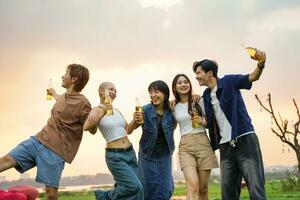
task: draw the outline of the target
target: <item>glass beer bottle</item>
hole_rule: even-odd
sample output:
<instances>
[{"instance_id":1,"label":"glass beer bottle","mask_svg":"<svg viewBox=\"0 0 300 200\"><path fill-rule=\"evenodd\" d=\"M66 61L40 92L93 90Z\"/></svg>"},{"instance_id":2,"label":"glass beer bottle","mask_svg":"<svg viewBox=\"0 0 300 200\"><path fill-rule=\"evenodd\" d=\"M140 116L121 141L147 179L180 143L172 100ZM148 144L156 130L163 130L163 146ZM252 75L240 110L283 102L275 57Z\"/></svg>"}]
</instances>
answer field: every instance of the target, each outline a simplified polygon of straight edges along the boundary
<instances>
[{"instance_id":1,"label":"glass beer bottle","mask_svg":"<svg viewBox=\"0 0 300 200\"><path fill-rule=\"evenodd\" d=\"M241 44L242 47L245 48L246 51L250 57L260 62L261 63L263 63L265 61L264 58L257 55L257 50L255 48L251 47L245 47L244 44Z\"/></svg>"},{"instance_id":2,"label":"glass beer bottle","mask_svg":"<svg viewBox=\"0 0 300 200\"><path fill-rule=\"evenodd\" d=\"M54 88L53 87L53 79L49 79L48 86L47 90L48 89ZM47 91L46 101L47 100L52 100L53 98L53 96Z\"/></svg>"},{"instance_id":3,"label":"glass beer bottle","mask_svg":"<svg viewBox=\"0 0 300 200\"><path fill-rule=\"evenodd\" d=\"M111 105L111 99L109 95L109 91L107 90L105 90L105 94L104 103L106 105ZM112 115L113 114L113 110L111 109L107 110L106 111L106 115Z\"/></svg>"},{"instance_id":4,"label":"glass beer bottle","mask_svg":"<svg viewBox=\"0 0 300 200\"><path fill-rule=\"evenodd\" d=\"M135 105L136 103L135 107L135 111L138 112L142 112L142 108L139 102L139 99L137 98L135 98ZM143 124L144 123L143 118L138 121L136 122L139 124Z\"/></svg>"},{"instance_id":5,"label":"glass beer bottle","mask_svg":"<svg viewBox=\"0 0 300 200\"><path fill-rule=\"evenodd\" d=\"M193 103L192 106L192 110L193 118L198 117L199 117L199 113L195 105L195 103ZM198 122L192 121L192 127L195 128L199 128L199 123Z\"/></svg>"}]
</instances>

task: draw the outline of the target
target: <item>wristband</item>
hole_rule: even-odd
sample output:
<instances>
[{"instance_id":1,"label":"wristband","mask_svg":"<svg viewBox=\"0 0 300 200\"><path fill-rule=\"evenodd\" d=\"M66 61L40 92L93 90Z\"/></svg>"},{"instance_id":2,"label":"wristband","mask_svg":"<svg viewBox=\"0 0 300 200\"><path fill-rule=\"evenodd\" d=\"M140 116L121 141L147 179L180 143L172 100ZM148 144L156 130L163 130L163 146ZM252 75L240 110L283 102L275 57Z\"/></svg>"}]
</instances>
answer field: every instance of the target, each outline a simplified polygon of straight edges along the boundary
<instances>
[{"instance_id":1,"label":"wristband","mask_svg":"<svg viewBox=\"0 0 300 200\"><path fill-rule=\"evenodd\" d=\"M259 69L263 69L265 67L265 63L260 63L258 62L257 66Z\"/></svg>"}]
</instances>

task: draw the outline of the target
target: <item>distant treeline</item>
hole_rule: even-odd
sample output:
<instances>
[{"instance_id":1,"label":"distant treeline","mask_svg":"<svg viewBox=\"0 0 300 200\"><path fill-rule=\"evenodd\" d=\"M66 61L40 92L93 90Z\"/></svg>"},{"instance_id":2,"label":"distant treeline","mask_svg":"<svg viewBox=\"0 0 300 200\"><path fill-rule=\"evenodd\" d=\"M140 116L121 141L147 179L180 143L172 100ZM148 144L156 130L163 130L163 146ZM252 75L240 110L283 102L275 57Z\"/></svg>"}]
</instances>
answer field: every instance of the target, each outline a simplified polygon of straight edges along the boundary
<instances>
[{"instance_id":1,"label":"distant treeline","mask_svg":"<svg viewBox=\"0 0 300 200\"><path fill-rule=\"evenodd\" d=\"M95 175L84 175L67 177L63 177L60 182L60 187L73 186L92 185L97 185L112 184L114 183L113 178L110 174L105 174L99 173ZM40 184L36 182L33 178L28 178L30 179L20 179L12 181L4 181L0 182L0 188L2 189L6 189L12 186L21 185L29 185L33 186L37 188L42 188L45 186L42 184Z\"/></svg>"},{"instance_id":2,"label":"distant treeline","mask_svg":"<svg viewBox=\"0 0 300 200\"><path fill-rule=\"evenodd\" d=\"M94 185L101 185L112 184L114 183L113 178L111 174L107 174L99 173L95 175L81 175L77 176L65 177L62 178L60 183L60 187L73 186ZM6 189L12 186L21 185L30 185L38 188L42 188L45 186L42 184L37 183L34 179L30 178L31 179L22 179L11 181L4 181L0 182L0 188L2 189ZM266 180L279 180L287 178L288 175L293 171L292 168L290 169L271 171L266 170L265 175ZM221 176L212 174L210 178L211 183L212 182L220 182L220 177ZM182 181L184 180L182 179L177 179ZM175 175L175 179L177 180L176 177Z\"/></svg>"}]
</instances>

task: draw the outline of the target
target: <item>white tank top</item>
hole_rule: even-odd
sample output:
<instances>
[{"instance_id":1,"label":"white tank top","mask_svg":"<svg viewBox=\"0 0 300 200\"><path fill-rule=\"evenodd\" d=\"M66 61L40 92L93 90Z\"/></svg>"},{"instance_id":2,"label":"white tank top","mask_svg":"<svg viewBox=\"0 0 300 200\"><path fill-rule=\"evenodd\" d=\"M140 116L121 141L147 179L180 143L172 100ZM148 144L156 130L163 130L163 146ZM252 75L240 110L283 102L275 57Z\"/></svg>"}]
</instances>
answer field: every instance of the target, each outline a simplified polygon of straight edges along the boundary
<instances>
[{"instance_id":1,"label":"white tank top","mask_svg":"<svg viewBox=\"0 0 300 200\"><path fill-rule=\"evenodd\" d=\"M192 125L191 115L188 112L188 103L180 103L180 102L176 104L174 111L174 115L177 122L179 123L180 131L181 136L188 134L193 134L197 133L206 132L204 127L200 126L199 128L193 128Z\"/></svg>"},{"instance_id":2,"label":"white tank top","mask_svg":"<svg viewBox=\"0 0 300 200\"><path fill-rule=\"evenodd\" d=\"M113 114L111 115L104 115L100 121L98 125L99 129L106 141L108 143L124 137L128 134L127 133L125 129L126 127L126 122L122 116L119 112L119 111L113 108Z\"/></svg>"}]
</instances>

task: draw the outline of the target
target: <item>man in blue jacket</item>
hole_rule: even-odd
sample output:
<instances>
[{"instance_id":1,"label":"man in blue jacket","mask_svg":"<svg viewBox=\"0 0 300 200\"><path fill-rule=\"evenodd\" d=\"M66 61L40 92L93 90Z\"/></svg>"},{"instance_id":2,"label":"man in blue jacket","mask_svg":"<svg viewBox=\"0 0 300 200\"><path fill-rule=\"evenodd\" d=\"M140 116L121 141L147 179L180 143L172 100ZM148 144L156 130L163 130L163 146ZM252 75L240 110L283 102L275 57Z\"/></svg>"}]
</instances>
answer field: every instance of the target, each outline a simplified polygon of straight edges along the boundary
<instances>
[{"instance_id":1,"label":"man in blue jacket","mask_svg":"<svg viewBox=\"0 0 300 200\"><path fill-rule=\"evenodd\" d=\"M265 184L263 163L258 139L256 135L241 94L240 89L251 89L252 82L257 81L261 75L265 65L266 56L264 52L256 50L256 54L252 59L258 61L256 68L252 73L245 75L226 75L222 78L218 78L217 74L218 70L218 65L215 61L207 59L193 63L193 70L196 74L196 78L201 86L205 86L208 88L203 92L203 97L207 119L207 127L209 131L212 146L214 150L220 148L221 189L222 193L222 200L232 200L239 199L241 178L243 177L247 185L251 199L260 200L266 199L264 184Z\"/></svg>"}]
</instances>

